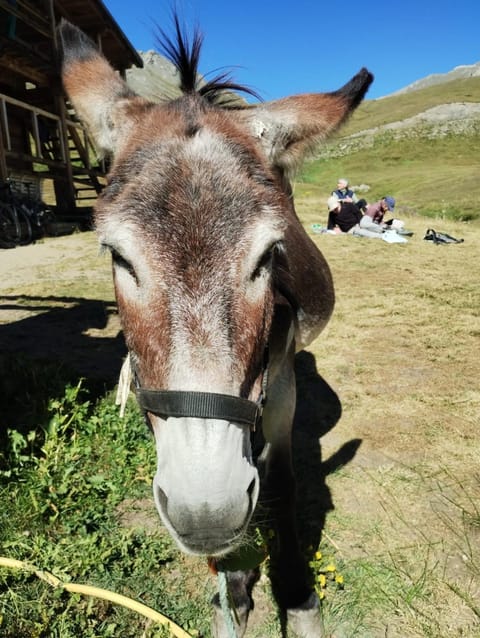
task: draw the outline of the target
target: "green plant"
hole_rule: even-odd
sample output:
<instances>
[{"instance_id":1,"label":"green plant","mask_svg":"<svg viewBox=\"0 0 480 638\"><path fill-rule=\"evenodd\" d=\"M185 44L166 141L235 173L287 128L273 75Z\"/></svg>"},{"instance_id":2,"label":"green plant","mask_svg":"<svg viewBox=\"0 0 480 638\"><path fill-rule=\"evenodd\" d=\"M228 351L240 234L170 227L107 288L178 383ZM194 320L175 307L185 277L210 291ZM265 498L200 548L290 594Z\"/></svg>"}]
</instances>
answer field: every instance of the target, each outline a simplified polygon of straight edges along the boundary
<instances>
[{"instance_id":1,"label":"green plant","mask_svg":"<svg viewBox=\"0 0 480 638\"><path fill-rule=\"evenodd\" d=\"M169 537L157 526L155 532L120 525L118 508L127 497L144 497L154 468L153 445L141 415L134 404L128 404L125 419L119 419L118 410L109 396L92 405L80 383L74 386L67 386L63 398L51 400L41 448L32 445L38 433L34 431L24 436L12 429L9 433L8 468L0 474L0 497L6 505L0 512L0 551L12 558L41 566L64 580L93 583L101 587L139 596L149 605L175 617L176 622L194 631L203 623L205 601L202 592L199 602L190 596L179 597L183 588L188 586L188 578L177 580L177 588L170 589L170 565L179 556ZM137 636L145 620L105 602L94 602L54 591L25 574L6 573L0 567L0 631L1 635L30 637L46 635L47 627L49 636L112 636L121 631L123 636ZM159 637L163 632L151 627L145 635Z\"/></svg>"}]
</instances>

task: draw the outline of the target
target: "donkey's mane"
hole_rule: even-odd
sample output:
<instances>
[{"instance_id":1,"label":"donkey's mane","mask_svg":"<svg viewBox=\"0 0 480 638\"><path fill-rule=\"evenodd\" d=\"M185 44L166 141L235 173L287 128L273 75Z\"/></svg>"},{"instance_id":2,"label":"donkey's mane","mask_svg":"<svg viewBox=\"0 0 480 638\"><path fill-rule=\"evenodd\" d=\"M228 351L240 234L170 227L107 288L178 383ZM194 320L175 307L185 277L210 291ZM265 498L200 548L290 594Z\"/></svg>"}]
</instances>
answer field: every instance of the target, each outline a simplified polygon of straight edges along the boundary
<instances>
[{"instance_id":1,"label":"donkey's mane","mask_svg":"<svg viewBox=\"0 0 480 638\"><path fill-rule=\"evenodd\" d=\"M226 108L233 106L238 107L238 101L233 94L230 100L227 92L239 92L247 94L261 100L259 94L251 88L237 83L233 81L228 71L222 72L216 75L206 83L201 82L198 69L202 45L204 38L198 27L194 28L191 42L185 30L180 24L178 16L174 13L173 18L175 33L175 37L171 38L166 32L157 25L158 32L156 42L159 50L178 70L180 78L180 88L183 94L196 94L204 98L206 102Z\"/></svg>"}]
</instances>

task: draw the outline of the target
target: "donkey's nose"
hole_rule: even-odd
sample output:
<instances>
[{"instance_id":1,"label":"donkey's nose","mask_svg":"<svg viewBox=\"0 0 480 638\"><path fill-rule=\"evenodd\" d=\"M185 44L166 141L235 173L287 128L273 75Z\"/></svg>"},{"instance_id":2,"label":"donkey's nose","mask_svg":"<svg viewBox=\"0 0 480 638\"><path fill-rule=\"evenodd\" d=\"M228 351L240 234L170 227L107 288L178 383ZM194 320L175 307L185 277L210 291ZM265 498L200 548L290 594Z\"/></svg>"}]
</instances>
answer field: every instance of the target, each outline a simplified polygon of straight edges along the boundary
<instances>
[{"instance_id":1,"label":"donkey's nose","mask_svg":"<svg viewBox=\"0 0 480 638\"><path fill-rule=\"evenodd\" d=\"M259 489L259 478L257 469L252 462L249 430L242 425L217 419L183 418L169 417L166 422L154 421L154 430L157 454L157 471L154 478L154 493L156 505L163 522L173 537L184 551L197 554L220 555L238 545L251 517L257 501Z\"/></svg>"},{"instance_id":2,"label":"donkey's nose","mask_svg":"<svg viewBox=\"0 0 480 638\"><path fill-rule=\"evenodd\" d=\"M154 494L157 508L164 523L182 549L190 553L204 555L217 556L222 555L230 551L239 544L248 525L257 501L259 486L259 480L255 470L255 475L250 482L246 491L242 493L230 494L221 502L213 502L205 501L197 503L180 498L176 495L167 495L158 483L154 480Z\"/></svg>"}]
</instances>

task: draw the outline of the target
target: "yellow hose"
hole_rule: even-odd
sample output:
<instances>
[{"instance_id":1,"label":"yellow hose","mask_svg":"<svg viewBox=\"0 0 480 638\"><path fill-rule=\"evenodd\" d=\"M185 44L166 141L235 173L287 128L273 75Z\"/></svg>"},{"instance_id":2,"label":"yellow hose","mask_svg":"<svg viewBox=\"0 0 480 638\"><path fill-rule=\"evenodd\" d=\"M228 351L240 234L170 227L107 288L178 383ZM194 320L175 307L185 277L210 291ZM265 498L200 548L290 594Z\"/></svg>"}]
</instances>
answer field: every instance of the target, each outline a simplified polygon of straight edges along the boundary
<instances>
[{"instance_id":1,"label":"yellow hose","mask_svg":"<svg viewBox=\"0 0 480 638\"><path fill-rule=\"evenodd\" d=\"M71 583L66 583L57 578L49 572L43 571L34 566L19 560L4 557L0 557L0 567L14 568L33 573L39 578L43 580L53 587L62 588L70 592L103 599L122 606L138 613L152 620L168 627L169 631L177 638L191 638L190 634L186 633L183 629L165 616L143 604L133 600L125 596L100 588L93 586Z\"/></svg>"}]
</instances>

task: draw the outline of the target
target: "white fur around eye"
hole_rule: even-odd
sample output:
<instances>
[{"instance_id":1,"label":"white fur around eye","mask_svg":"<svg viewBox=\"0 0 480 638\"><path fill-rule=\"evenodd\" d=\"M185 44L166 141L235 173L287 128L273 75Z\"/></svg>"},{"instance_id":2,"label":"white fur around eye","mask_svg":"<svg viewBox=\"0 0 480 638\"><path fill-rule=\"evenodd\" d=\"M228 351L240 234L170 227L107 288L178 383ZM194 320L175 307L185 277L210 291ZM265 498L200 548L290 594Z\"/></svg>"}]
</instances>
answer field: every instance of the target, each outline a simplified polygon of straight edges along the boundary
<instances>
[{"instance_id":1,"label":"white fur around eye","mask_svg":"<svg viewBox=\"0 0 480 638\"><path fill-rule=\"evenodd\" d=\"M269 285L271 277L271 273L269 269L264 268L259 275L252 281L248 284L246 292L246 296L247 300L251 303L263 298L266 290Z\"/></svg>"},{"instance_id":2,"label":"white fur around eye","mask_svg":"<svg viewBox=\"0 0 480 638\"><path fill-rule=\"evenodd\" d=\"M138 229L131 223L120 223L111 221L104 224L99 230L99 238L102 246L109 250L112 255L112 264L116 286L121 289L122 294L137 295L141 289L145 291L149 283L155 279L152 275L151 269L146 258L146 254L139 249Z\"/></svg>"},{"instance_id":3,"label":"white fur around eye","mask_svg":"<svg viewBox=\"0 0 480 638\"><path fill-rule=\"evenodd\" d=\"M129 296L138 294L139 282L137 275L125 267L118 265L114 260L113 267L115 284L121 291L123 295L127 295Z\"/></svg>"},{"instance_id":4,"label":"white fur around eye","mask_svg":"<svg viewBox=\"0 0 480 638\"><path fill-rule=\"evenodd\" d=\"M242 268L243 276L246 280L251 279L253 274L266 252L283 239L283 232L282 223L277 217L272 214L268 216L268 209L264 218L256 223L249 234L249 248L246 252Z\"/></svg>"},{"instance_id":5,"label":"white fur around eye","mask_svg":"<svg viewBox=\"0 0 480 638\"><path fill-rule=\"evenodd\" d=\"M246 252L242 268L243 279L245 283L245 289L247 298L250 302L254 302L261 298L270 284L272 263L274 246L283 239L283 234L281 225L270 211L266 211L267 213L266 219L263 219L254 226L250 235L250 247Z\"/></svg>"}]
</instances>

